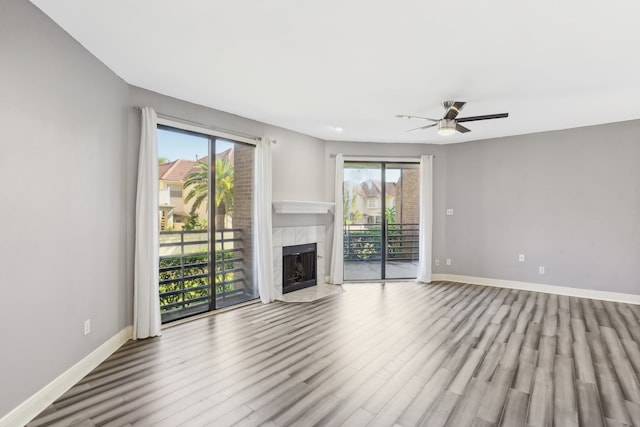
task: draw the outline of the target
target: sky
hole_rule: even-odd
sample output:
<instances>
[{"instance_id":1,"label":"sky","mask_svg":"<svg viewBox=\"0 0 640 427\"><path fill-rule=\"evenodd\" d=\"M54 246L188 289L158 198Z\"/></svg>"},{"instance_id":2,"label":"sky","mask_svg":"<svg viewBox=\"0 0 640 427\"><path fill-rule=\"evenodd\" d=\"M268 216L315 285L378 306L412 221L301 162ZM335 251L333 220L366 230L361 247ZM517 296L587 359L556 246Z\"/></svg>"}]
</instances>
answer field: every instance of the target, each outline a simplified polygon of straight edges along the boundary
<instances>
[{"instance_id":1,"label":"sky","mask_svg":"<svg viewBox=\"0 0 640 427\"><path fill-rule=\"evenodd\" d=\"M375 180L381 180L381 168L351 168L345 165L344 172L344 180L349 181L356 185L359 183L370 179ZM400 176L400 169L390 169L386 169L386 182L397 182Z\"/></svg>"},{"instance_id":2,"label":"sky","mask_svg":"<svg viewBox=\"0 0 640 427\"><path fill-rule=\"evenodd\" d=\"M179 158L194 161L202 158L208 155L208 144L209 138L163 129L158 129L157 138L158 136L158 157L173 161ZM233 143L222 140L218 140L216 144L216 151L219 153L233 146Z\"/></svg>"}]
</instances>

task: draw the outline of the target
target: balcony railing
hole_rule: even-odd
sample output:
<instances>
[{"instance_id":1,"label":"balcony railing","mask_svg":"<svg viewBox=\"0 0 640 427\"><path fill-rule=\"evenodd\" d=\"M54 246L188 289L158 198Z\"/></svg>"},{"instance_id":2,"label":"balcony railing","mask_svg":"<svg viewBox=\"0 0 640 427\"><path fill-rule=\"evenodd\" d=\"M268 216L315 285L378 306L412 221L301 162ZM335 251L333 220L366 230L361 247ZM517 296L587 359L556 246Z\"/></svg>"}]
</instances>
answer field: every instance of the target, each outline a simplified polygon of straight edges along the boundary
<instances>
[{"instance_id":1,"label":"balcony railing","mask_svg":"<svg viewBox=\"0 0 640 427\"><path fill-rule=\"evenodd\" d=\"M419 254L419 228L418 224L399 224L391 223L386 225L386 235L383 236L381 224L348 224L344 226L344 261L380 261L384 243L386 243L386 261L410 262L418 260Z\"/></svg>"},{"instance_id":2,"label":"balcony railing","mask_svg":"<svg viewBox=\"0 0 640 427\"><path fill-rule=\"evenodd\" d=\"M224 229L215 232L215 248L214 275L215 291L212 292L210 281L210 262L208 238L208 232L200 230L192 231L160 231L159 293L162 323L173 320L208 311L214 307L214 294L216 307L228 305L245 294L246 280L244 269L242 229Z\"/></svg>"}]
</instances>

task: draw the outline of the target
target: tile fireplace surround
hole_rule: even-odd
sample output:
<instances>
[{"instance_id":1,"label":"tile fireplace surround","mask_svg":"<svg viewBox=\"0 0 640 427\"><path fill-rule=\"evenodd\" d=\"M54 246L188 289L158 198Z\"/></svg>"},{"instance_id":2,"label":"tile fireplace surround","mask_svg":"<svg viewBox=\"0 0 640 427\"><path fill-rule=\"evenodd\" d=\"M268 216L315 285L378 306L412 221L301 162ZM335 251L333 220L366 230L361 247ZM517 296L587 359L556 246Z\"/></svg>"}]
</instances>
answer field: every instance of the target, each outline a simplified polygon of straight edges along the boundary
<instances>
[{"instance_id":1,"label":"tile fireplace surround","mask_svg":"<svg viewBox=\"0 0 640 427\"><path fill-rule=\"evenodd\" d=\"M317 243L317 264L316 268L317 274L317 284L325 284L325 269L326 265L325 256L325 240L326 227L323 225L315 226L279 227L273 227L272 235L273 243L274 283L275 297L280 298L283 294L283 282L282 248L288 246L313 243Z\"/></svg>"}]
</instances>

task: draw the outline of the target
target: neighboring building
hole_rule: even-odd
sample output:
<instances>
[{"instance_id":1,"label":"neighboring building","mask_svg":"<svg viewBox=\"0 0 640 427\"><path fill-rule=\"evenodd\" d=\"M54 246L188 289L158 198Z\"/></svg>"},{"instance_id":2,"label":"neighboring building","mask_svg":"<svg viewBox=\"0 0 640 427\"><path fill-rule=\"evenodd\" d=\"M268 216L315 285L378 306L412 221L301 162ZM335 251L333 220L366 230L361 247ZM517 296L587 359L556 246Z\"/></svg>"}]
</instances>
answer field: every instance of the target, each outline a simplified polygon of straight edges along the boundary
<instances>
[{"instance_id":1,"label":"neighboring building","mask_svg":"<svg viewBox=\"0 0 640 427\"><path fill-rule=\"evenodd\" d=\"M374 224L381 223L385 217L382 211L382 185L380 180L368 179L357 184L345 181L345 207L344 212L348 222L354 224ZM415 169L403 169L397 182L387 182L385 186L386 194L385 205L387 209L395 208L395 223L417 224L419 220L419 205L417 196L419 188L419 171Z\"/></svg>"},{"instance_id":2,"label":"neighboring building","mask_svg":"<svg viewBox=\"0 0 640 427\"><path fill-rule=\"evenodd\" d=\"M184 199L192 188L184 188L184 183L189 173L197 170L195 164L198 162L208 162L208 155L196 161L181 159L164 163L159 165L159 196L158 200L159 206L159 219L160 231L169 230L182 230L184 222L190 215L193 205L194 199L185 204ZM216 155L216 158L225 158L233 165L234 157L233 149L229 149ZM207 203L202 203L196 211L200 218L207 219Z\"/></svg>"},{"instance_id":3,"label":"neighboring building","mask_svg":"<svg viewBox=\"0 0 640 427\"><path fill-rule=\"evenodd\" d=\"M396 184L396 222L404 224L419 224L419 169L402 169L401 174Z\"/></svg>"},{"instance_id":4,"label":"neighboring building","mask_svg":"<svg viewBox=\"0 0 640 427\"><path fill-rule=\"evenodd\" d=\"M349 181L345 182L345 215L350 223L357 224L372 224L381 223L384 218L382 210L382 185L380 180L375 180L369 179L353 185ZM386 198L385 203L387 208L395 206L396 187L396 183L386 183Z\"/></svg>"},{"instance_id":5,"label":"neighboring building","mask_svg":"<svg viewBox=\"0 0 640 427\"><path fill-rule=\"evenodd\" d=\"M160 230L181 230L184 222L190 214L193 203L193 199L185 206L184 199L190 189L184 189L184 182L188 174L195 169L195 161L180 159L177 160L159 165L159 199ZM199 208L197 212L201 218L206 218L206 205L202 204ZM199 161L207 161L206 157Z\"/></svg>"}]
</instances>

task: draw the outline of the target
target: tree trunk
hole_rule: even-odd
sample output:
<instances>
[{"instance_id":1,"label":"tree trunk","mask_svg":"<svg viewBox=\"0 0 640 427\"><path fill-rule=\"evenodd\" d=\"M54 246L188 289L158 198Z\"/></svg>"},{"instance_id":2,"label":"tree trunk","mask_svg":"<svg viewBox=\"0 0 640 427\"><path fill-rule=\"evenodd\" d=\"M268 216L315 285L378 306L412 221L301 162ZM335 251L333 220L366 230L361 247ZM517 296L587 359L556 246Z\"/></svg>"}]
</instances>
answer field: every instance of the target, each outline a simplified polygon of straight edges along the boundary
<instances>
[{"instance_id":1,"label":"tree trunk","mask_svg":"<svg viewBox=\"0 0 640 427\"><path fill-rule=\"evenodd\" d=\"M215 213L215 229L217 230L221 230L226 228L225 226L226 212L226 208L223 203L218 206L216 206Z\"/></svg>"}]
</instances>

